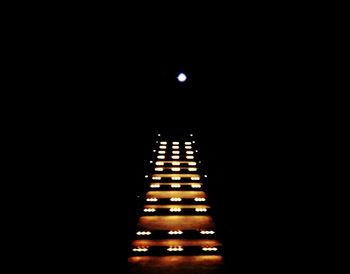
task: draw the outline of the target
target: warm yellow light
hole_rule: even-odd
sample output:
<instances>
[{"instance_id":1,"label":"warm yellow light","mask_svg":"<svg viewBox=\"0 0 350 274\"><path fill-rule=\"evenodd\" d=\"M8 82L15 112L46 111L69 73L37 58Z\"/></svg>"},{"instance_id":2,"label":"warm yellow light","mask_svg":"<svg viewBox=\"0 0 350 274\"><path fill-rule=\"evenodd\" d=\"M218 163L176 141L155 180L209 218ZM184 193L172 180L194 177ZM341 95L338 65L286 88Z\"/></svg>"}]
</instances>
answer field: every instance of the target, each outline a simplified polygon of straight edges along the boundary
<instances>
[{"instance_id":1,"label":"warm yellow light","mask_svg":"<svg viewBox=\"0 0 350 274\"><path fill-rule=\"evenodd\" d=\"M172 146L172 149L179 149L179 146Z\"/></svg>"},{"instance_id":2,"label":"warm yellow light","mask_svg":"<svg viewBox=\"0 0 350 274\"><path fill-rule=\"evenodd\" d=\"M171 168L172 171L180 171L182 169L178 168Z\"/></svg>"},{"instance_id":3,"label":"warm yellow light","mask_svg":"<svg viewBox=\"0 0 350 274\"><path fill-rule=\"evenodd\" d=\"M145 207L144 212L154 212L157 210L154 208L146 208Z\"/></svg>"},{"instance_id":4,"label":"warm yellow light","mask_svg":"<svg viewBox=\"0 0 350 274\"><path fill-rule=\"evenodd\" d=\"M150 235L153 234L149 231L139 231L135 234L140 235Z\"/></svg>"},{"instance_id":5,"label":"warm yellow light","mask_svg":"<svg viewBox=\"0 0 350 274\"><path fill-rule=\"evenodd\" d=\"M177 202L182 201L182 199L180 198L173 197L175 198L171 198L170 201L175 202Z\"/></svg>"},{"instance_id":6,"label":"warm yellow light","mask_svg":"<svg viewBox=\"0 0 350 274\"><path fill-rule=\"evenodd\" d=\"M179 156L175 155L170 157L173 159L179 159L181 157Z\"/></svg>"},{"instance_id":7,"label":"warm yellow light","mask_svg":"<svg viewBox=\"0 0 350 274\"><path fill-rule=\"evenodd\" d=\"M194 188L201 188L201 185L199 184L192 184L191 187Z\"/></svg>"},{"instance_id":8,"label":"warm yellow light","mask_svg":"<svg viewBox=\"0 0 350 274\"><path fill-rule=\"evenodd\" d=\"M194 201L198 202L202 202L206 200L205 198L195 198Z\"/></svg>"},{"instance_id":9,"label":"warm yellow light","mask_svg":"<svg viewBox=\"0 0 350 274\"><path fill-rule=\"evenodd\" d=\"M179 188L182 186L179 184L171 184L171 187L174 188Z\"/></svg>"},{"instance_id":10,"label":"warm yellow light","mask_svg":"<svg viewBox=\"0 0 350 274\"><path fill-rule=\"evenodd\" d=\"M200 231L200 234L206 235L210 235L215 234L215 232L211 230L204 230Z\"/></svg>"},{"instance_id":11,"label":"warm yellow light","mask_svg":"<svg viewBox=\"0 0 350 274\"><path fill-rule=\"evenodd\" d=\"M148 248L142 247L136 247L138 248L133 248L133 251L138 252L144 252L148 251Z\"/></svg>"},{"instance_id":12,"label":"warm yellow light","mask_svg":"<svg viewBox=\"0 0 350 274\"><path fill-rule=\"evenodd\" d=\"M181 177L177 176L175 176L170 178L173 180L181 180Z\"/></svg>"},{"instance_id":13,"label":"warm yellow light","mask_svg":"<svg viewBox=\"0 0 350 274\"><path fill-rule=\"evenodd\" d=\"M147 198L146 201L151 202L156 202L159 200L156 198Z\"/></svg>"},{"instance_id":14,"label":"warm yellow light","mask_svg":"<svg viewBox=\"0 0 350 274\"><path fill-rule=\"evenodd\" d=\"M161 177L157 176L152 176L152 179L155 180L161 180Z\"/></svg>"},{"instance_id":15,"label":"warm yellow light","mask_svg":"<svg viewBox=\"0 0 350 274\"><path fill-rule=\"evenodd\" d=\"M193 143L189 142L185 142L185 145L191 145Z\"/></svg>"},{"instance_id":16,"label":"warm yellow light","mask_svg":"<svg viewBox=\"0 0 350 274\"><path fill-rule=\"evenodd\" d=\"M200 180L200 177L191 177L191 180Z\"/></svg>"},{"instance_id":17,"label":"warm yellow light","mask_svg":"<svg viewBox=\"0 0 350 274\"><path fill-rule=\"evenodd\" d=\"M192 146L185 146L185 149L192 149Z\"/></svg>"},{"instance_id":18,"label":"warm yellow light","mask_svg":"<svg viewBox=\"0 0 350 274\"><path fill-rule=\"evenodd\" d=\"M156 162L156 165L159 166L163 166L164 164L164 162L158 162L160 161Z\"/></svg>"},{"instance_id":19,"label":"warm yellow light","mask_svg":"<svg viewBox=\"0 0 350 274\"><path fill-rule=\"evenodd\" d=\"M150 187L153 188L159 188L160 186L160 184L151 184Z\"/></svg>"},{"instance_id":20,"label":"warm yellow light","mask_svg":"<svg viewBox=\"0 0 350 274\"><path fill-rule=\"evenodd\" d=\"M173 235L180 235L184 233L180 230L175 230L177 231L172 230L168 232L168 234Z\"/></svg>"},{"instance_id":21,"label":"warm yellow light","mask_svg":"<svg viewBox=\"0 0 350 274\"><path fill-rule=\"evenodd\" d=\"M165 141L161 141L160 144L165 145L168 143Z\"/></svg>"},{"instance_id":22,"label":"warm yellow light","mask_svg":"<svg viewBox=\"0 0 350 274\"><path fill-rule=\"evenodd\" d=\"M197 171L197 168L188 168L188 171Z\"/></svg>"},{"instance_id":23,"label":"warm yellow light","mask_svg":"<svg viewBox=\"0 0 350 274\"><path fill-rule=\"evenodd\" d=\"M173 145L179 145L179 142L172 142Z\"/></svg>"},{"instance_id":24,"label":"warm yellow light","mask_svg":"<svg viewBox=\"0 0 350 274\"><path fill-rule=\"evenodd\" d=\"M157 167L156 166L155 171L163 171L165 169Z\"/></svg>"},{"instance_id":25,"label":"warm yellow light","mask_svg":"<svg viewBox=\"0 0 350 274\"><path fill-rule=\"evenodd\" d=\"M156 157L159 159L165 159L165 156L164 155L160 155Z\"/></svg>"},{"instance_id":26,"label":"warm yellow light","mask_svg":"<svg viewBox=\"0 0 350 274\"><path fill-rule=\"evenodd\" d=\"M208 210L205 208L196 208L195 211L198 212L205 212Z\"/></svg>"},{"instance_id":27,"label":"warm yellow light","mask_svg":"<svg viewBox=\"0 0 350 274\"><path fill-rule=\"evenodd\" d=\"M216 251L219 250L215 247L203 247L202 250L205 251Z\"/></svg>"},{"instance_id":28,"label":"warm yellow light","mask_svg":"<svg viewBox=\"0 0 350 274\"><path fill-rule=\"evenodd\" d=\"M186 159L194 159L194 156L186 156Z\"/></svg>"},{"instance_id":29,"label":"warm yellow light","mask_svg":"<svg viewBox=\"0 0 350 274\"><path fill-rule=\"evenodd\" d=\"M166 149L166 146L159 146L160 149Z\"/></svg>"},{"instance_id":30,"label":"warm yellow light","mask_svg":"<svg viewBox=\"0 0 350 274\"><path fill-rule=\"evenodd\" d=\"M178 151L172 151L172 154L180 154L180 152Z\"/></svg>"},{"instance_id":31,"label":"warm yellow light","mask_svg":"<svg viewBox=\"0 0 350 274\"><path fill-rule=\"evenodd\" d=\"M181 212L181 208L170 208L169 211L172 212Z\"/></svg>"},{"instance_id":32,"label":"warm yellow light","mask_svg":"<svg viewBox=\"0 0 350 274\"><path fill-rule=\"evenodd\" d=\"M157 153L161 154L165 154L166 152L163 150L161 150Z\"/></svg>"},{"instance_id":33,"label":"warm yellow light","mask_svg":"<svg viewBox=\"0 0 350 274\"><path fill-rule=\"evenodd\" d=\"M189 162L188 165L192 166L196 166L196 162Z\"/></svg>"},{"instance_id":34,"label":"warm yellow light","mask_svg":"<svg viewBox=\"0 0 350 274\"><path fill-rule=\"evenodd\" d=\"M176 246L178 247L170 247L166 250L173 252L171 251L183 251L183 248L180 246Z\"/></svg>"},{"instance_id":35,"label":"warm yellow light","mask_svg":"<svg viewBox=\"0 0 350 274\"><path fill-rule=\"evenodd\" d=\"M191 151L186 151L186 154L193 154L195 152Z\"/></svg>"},{"instance_id":36,"label":"warm yellow light","mask_svg":"<svg viewBox=\"0 0 350 274\"><path fill-rule=\"evenodd\" d=\"M172 165L177 166L181 165L180 164L180 162L172 162Z\"/></svg>"}]
</instances>

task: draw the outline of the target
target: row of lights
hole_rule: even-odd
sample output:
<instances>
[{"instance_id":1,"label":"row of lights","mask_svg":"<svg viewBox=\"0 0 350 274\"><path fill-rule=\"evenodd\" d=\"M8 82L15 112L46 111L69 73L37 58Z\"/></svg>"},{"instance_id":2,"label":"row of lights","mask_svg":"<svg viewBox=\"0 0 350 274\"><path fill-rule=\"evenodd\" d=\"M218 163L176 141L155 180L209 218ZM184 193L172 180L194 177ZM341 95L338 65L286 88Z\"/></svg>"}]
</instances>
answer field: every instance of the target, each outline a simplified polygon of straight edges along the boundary
<instances>
[{"instance_id":1,"label":"row of lights","mask_svg":"<svg viewBox=\"0 0 350 274\"><path fill-rule=\"evenodd\" d=\"M174 159L180 159L180 156L178 155L172 155L171 158ZM190 160L194 159L194 156L190 155L188 155L187 154L186 159L190 159ZM157 159L165 159L165 156L163 155L159 155L158 154Z\"/></svg>"},{"instance_id":2,"label":"row of lights","mask_svg":"<svg viewBox=\"0 0 350 274\"><path fill-rule=\"evenodd\" d=\"M201 198L197 197L198 198L194 198L194 201L197 202L203 202L207 200L205 198ZM156 198L147 198L146 201L149 202L156 202L159 200ZM171 200L169 201L173 201L175 202L183 200L180 198L174 197L169 199Z\"/></svg>"},{"instance_id":3,"label":"row of lights","mask_svg":"<svg viewBox=\"0 0 350 274\"><path fill-rule=\"evenodd\" d=\"M178 150L174 150L173 149L172 154L180 154L180 151ZM158 153L161 154L166 154L166 151L164 150L159 150ZM194 152L192 151L186 151L186 154L194 154ZM198 152L197 149L196 152Z\"/></svg>"},{"instance_id":4,"label":"row of lights","mask_svg":"<svg viewBox=\"0 0 350 274\"><path fill-rule=\"evenodd\" d=\"M170 178L173 180L181 180L181 176L174 176ZM160 176L152 176L152 179L155 180L160 180L163 178ZM200 176L195 176L197 177L190 177L191 180L200 180Z\"/></svg>"},{"instance_id":5,"label":"row of lights","mask_svg":"<svg viewBox=\"0 0 350 274\"><path fill-rule=\"evenodd\" d=\"M179 230L172 230L167 233L170 235L179 235L183 234L183 231Z\"/></svg>"},{"instance_id":6,"label":"row of lights","mask_svg":"<svg viewBox=\"0 0 350 274\"><path fill-rule=\"evenodd\" d=\"M195 141L189 142L190 141L186 141L185 144L186 145L192 145L190 144L195 143ZM163 145L167 145L167 142L165 141L161 141L160 144ZM175 145L179 145L180 143L176 141L173 141L172 144Z\"/></svg>"},{"instance_id":7,"label":"row of lights","mask_svg":"<svg viewBox=\"0 0 350 274\"><path fill-rule=\"evenodd\" d=\"M180 246L169 246L171 247L167 248L167 251L174 252L179 252L185 250ZM134 250L132 251L137 252L146 252L148 251L148 247L137 247L132 249ZM219 249L215 247L202 247L202 250L205 251L216 251Z\"/></svg>"},{"instance_id":8,"label":"row of lights","mask_svg":"<svg viewBox=\"0 0 350 274\"><path fill-rule=\"evenodd\" d=\"M164 168L158 167L157 168L156 166L155 171L164 171ZM171 168L171 171L179 171L182 169L178 167L179 168ZM188 168L188 171L197 171L197 168Z\"/></svg>"},{"instance_id":9,"label":"row of lights","mask_svg":"<svg viewBox=\"0 0 350 274\"><path fill-rule=\"evenodd\" d=\"M168 234L171 235L182 235L183 233L183 231L179 230L172 230L168 231ZM211 235L215 234L215 231L211 230L202 230L201 229L200 234L205 235ZM137 233L135 234L139 235L144 236L142 235L147 235L147 236L152 234L151 231L137 231Z\"/></svg>"},{"instance_id":10,"label":"row of lights","mask_svg":"<svg viewBox=\"0 0 350 274\"><path fill-rule=\"evenodd\" d=\"M183 210L180 208L170 208L169 211L172 212L180 212ZM207 209L205 208L195 208L195 211L198 212L207 212ZM154 212L157 210L154 208L146 208L145 207L144 212Z\"/></svg>"},{"instance_id":11,"label":"row of lights","mask_svg":"<svg viewBox=\"0 0 350 274\"><path fill-rule=\"evenodd\" d=\"M181 188L181 184L171 184L171 188ZM191 187L194 188L201 188L201 185L199 184L191 184ZM151 184L150 187L153 188L160 188L160 184Z\"/></svg>"},{"instance_id":12,"label":"row of lights","mask_svg":"<svg viewBox=\"0 0 350 274\"><path fill-rule=\"evenodd\" d=\"M165 145L161 145L160 144L159 149L165 149L168 147ZM177 149L181 148L177 145L175 145L171 147L173 148L171 149ZM187 146L186 144L185 149L192 149L192 146L188 145Z\"/></svg>"}]
</instances>

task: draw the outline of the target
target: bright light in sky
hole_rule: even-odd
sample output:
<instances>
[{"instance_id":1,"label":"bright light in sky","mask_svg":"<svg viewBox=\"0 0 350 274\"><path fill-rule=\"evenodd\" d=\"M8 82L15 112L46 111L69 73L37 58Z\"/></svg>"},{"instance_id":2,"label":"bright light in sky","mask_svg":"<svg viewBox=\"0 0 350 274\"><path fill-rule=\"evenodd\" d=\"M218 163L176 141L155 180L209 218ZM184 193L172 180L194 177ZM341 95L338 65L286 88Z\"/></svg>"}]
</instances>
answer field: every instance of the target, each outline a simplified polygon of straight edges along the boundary
<instances>
[{"instance_id":1,"label":"bright light in sky","mask_svg":"<svg viewBox=\"0 0 350 274\"><path fill-rule=\"evenodd\" d=\"M187 78L187 77L184 73L180 73L177 78L179 80L177 81L184 82L185 82Z\"/></svg>"}]
</instances>

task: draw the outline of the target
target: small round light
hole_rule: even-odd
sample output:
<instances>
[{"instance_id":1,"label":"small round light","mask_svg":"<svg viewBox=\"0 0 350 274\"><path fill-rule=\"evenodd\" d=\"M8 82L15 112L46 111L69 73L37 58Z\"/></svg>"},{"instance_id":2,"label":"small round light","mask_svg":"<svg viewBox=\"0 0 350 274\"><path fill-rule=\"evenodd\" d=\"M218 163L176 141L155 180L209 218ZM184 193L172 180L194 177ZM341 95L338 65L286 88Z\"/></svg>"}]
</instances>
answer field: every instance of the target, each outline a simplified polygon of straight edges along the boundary
<instances>
[{"instance_id":1,"label":"small round light","mask_svg":"<svg viewBox=\"0 0 350 274\"><path fill-rule=\"evenodd\" d=\"M177 78L179 82L185 82L187 80L187 76L183 73L180 73L177 77Z\"/></svg>"}]
</instances>

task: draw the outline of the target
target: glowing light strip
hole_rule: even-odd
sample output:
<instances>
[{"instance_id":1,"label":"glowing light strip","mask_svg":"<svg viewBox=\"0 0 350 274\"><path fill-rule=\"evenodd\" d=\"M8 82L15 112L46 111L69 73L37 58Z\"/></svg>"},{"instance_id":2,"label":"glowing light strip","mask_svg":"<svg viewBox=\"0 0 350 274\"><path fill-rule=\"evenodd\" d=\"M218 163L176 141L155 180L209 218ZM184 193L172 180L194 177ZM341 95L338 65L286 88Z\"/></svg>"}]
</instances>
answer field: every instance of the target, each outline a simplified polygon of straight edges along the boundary
<instances>
[{"instance_id":1,"label":"glowing light strip","mask_svg":"<svg viewBox=\"0 0 350 274\"><path fill-rule=\"evenodd\" d=\"M211 235L216 233L214 231L210 231L202 230L204 231L200 231L200 234L207 235Z\"/></svg>"},{"instance_id":2,"label":"glowing light strip","mask_svg":"<svg viewBox=\"0 0 350 274\"><path fill-rule=\"evenodd\" d=\"M165 156L164 155L160 155L156 157L159 159L165 159Z\"/></svg>"},{"instance_id":3,"label":"glowing light strip","mask_svg":"<svg viewBox=\"0 0 350 274\"><path fill-rule=\"evenodd\" d=\"M180 235L184 233L180 230L178 230L174 231L172 230L167 233L170 235Z\"/></svg>"},{"instance_id":4,"label":"glowing light strip","mask_svg":"<svg viewBox=\"0 0 350 274\"><path fill-rule=\"evenodd\" d=\"M136 252L144 252L148 251L148 248L142 247L136 247L138 248L133 248L133 251Z\"/></svg>"},{"instance_id":5,"label":"glowing light strip","mask_svg":"<svg viewBox=\"0 0 350 274\"><path fill-rule=\"evenodd\" d=\"M135 234L140 235L150 235L153 234L149 231L139 231Z\"/></svg>"},{"instance_id":6,"label":"glowing light strip","mask_svg":"<svg viewBox=\"0 0 350 274\"><path fill-rule=\"evenodd\" d=\"M144 212L154 212L157 210L154 208L146 208L145 207Z\"/></svg>"},{"instance_id":7,"label":"glowing light strip","mask_svg":"<svg viewBox=\"0 0 350 274\"><path fill-rule=\"evenodd\" d=\"M151 202L156 202L159 200L156 198L147 198L146 201Z\"/></svg>"},{"instance_id":8,"label":"glowing light strip","mask_svg":"<svg viewBox=\"0 0 350 274\"><path fill-rule=\"evenodd\" d=\"M202 250L205 251L216 251L219 250L215 247L203 247Z\"/></svg>"},{"instance_id":9,"label":"glowing light strip","mask_svg":"<svg viewBox=\"0 0 350 274\"><path fill-rule=\"evenodd\" d=\"M182 200L182 198L176 198L174 197L170 199L170 201L175 202L183 201Z\"/></svg>"},{"instance_id":10,"label":"glowing light strip","mask_svg":"<svg viewBox=\"0 0 350 274\"><path fill-rule=\"evenodd\" d=\"M173 252L171 251L183 251L183 248L180 246L176 247L170 247L166 250Z\"/></svg>"}]
</instances>

